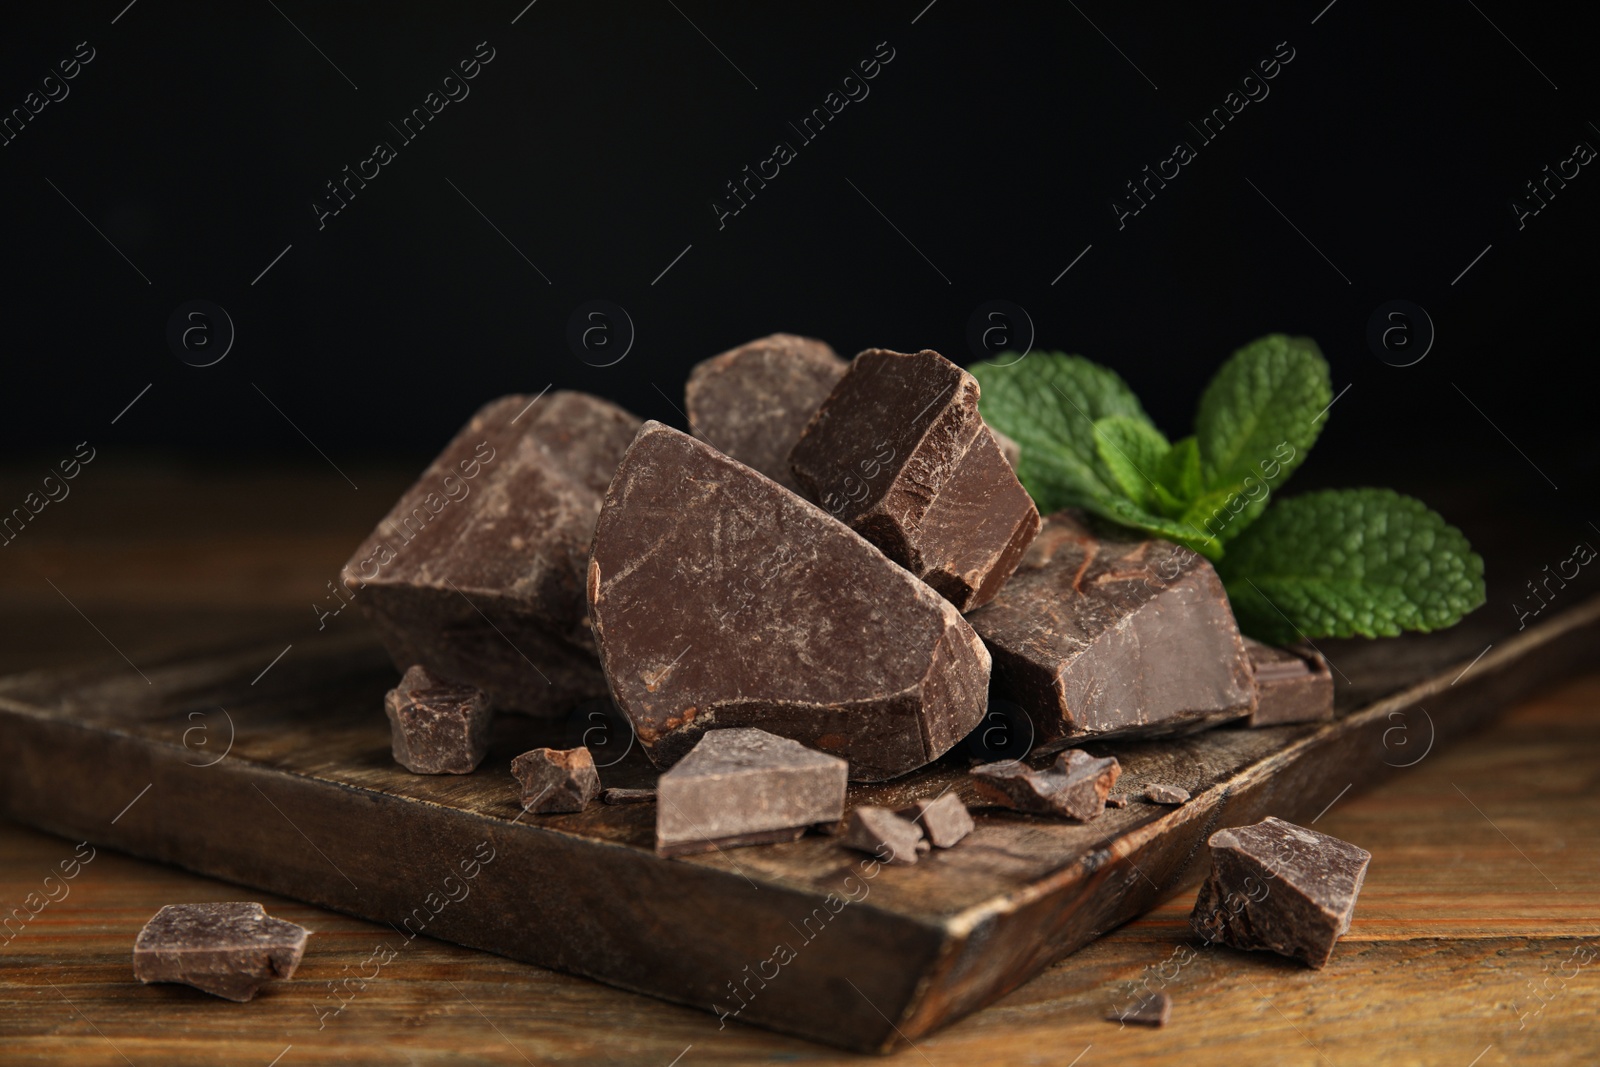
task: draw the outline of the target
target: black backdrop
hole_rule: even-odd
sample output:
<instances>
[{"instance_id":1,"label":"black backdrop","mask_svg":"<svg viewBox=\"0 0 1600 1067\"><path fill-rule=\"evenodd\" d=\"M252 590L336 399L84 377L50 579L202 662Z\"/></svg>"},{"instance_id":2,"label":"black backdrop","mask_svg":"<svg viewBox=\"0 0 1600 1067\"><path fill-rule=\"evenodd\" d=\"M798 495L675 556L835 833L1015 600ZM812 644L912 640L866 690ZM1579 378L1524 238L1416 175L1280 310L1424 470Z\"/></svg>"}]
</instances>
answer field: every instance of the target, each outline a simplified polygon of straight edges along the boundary
<instances>
[{"instance_id":1,"label":"black backdrop","mask_svg":"<svg viewBox=\"0 0 1600 1067\"><path fill-rule=\"evenodd\" d=\"M824 337L846 356L866 346L931 347L969 363L968 322L986 300L1025 308L1040 346L1080 352L1120 370L1171 436L1187 432L1197 390L1232 348L1271 330L1314 335L1329 357L1339 397L1317 454L1296 481L1409 485L1439 477L1537 490L1595 521L1593 319L1600 166L1586 165L1521 225L1511 204L1582 141L1600 148L1593 37L1571 5L1297 0L1293 3L992 5L963 0L780 6L665 0L626 5L549 0L444 5L100 0L4 14L0 108L40 109L10 125L0 158L6 225L3 440L10 456L48 456L84 438L109 451L207 461L270 459L345 466L383 458L422 461L486 398L552 384L604 393L641 414L681 425L681 381L694 361L777 329ZM237 333L227 357L207 368L185 365L167 341L173 311L196 298L224 308ZM636 336L619 363L589 366L566 338L574 309L597 298L624 308ZM1366 338L1374 310L1399 298L1425 309L1437 336L1421 363L1379 358ZM796 154L738 213L720 220L712 204L784 140ZM1140 211L1119 220L1114 202L1182 141L1196 154ZM381 140L396 154L335 216L325 183L363 165ZM809 144L793 127L840 86L855 95ZM1209 144L1192 126L1236 91L1254 96ZM395 127L432 92L458 94L408 143ZM442 81L474 53L491 56L470 81ZM43 81L61 62L93 50L70 81ZM870 80L842 81L862 61L893 53ZM1240 81L1263 61L1292 54L1270 80ZM1411 321L1412 354L1428 329ZM613 356L627 328L612 320Z\"/></svg>"}]
</instances>

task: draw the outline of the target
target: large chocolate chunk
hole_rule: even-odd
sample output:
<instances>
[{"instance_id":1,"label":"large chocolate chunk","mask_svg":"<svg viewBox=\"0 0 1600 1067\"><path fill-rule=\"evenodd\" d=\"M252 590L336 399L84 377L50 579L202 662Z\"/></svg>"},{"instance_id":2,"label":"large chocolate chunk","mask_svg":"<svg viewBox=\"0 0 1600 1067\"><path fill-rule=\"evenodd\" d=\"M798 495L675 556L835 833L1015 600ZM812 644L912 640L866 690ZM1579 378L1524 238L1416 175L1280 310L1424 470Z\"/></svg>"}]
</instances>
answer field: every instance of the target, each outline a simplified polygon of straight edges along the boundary
<instances>
[{"instance_id":1,"label":"large chocolate chunk","mask_svg":"<svg viewBox=\"0 0 1600 1067\"><path fill-rule=\"evenodd\" d=\"M486 690L497 707L549 716L606 692L585 611L583 576L601 496L640 423L633 415L599 398L573 392L555 392L541 397L507 396L483 407L406 493L345 565L342 579L377 627L398 667L416 663Z\"/></svg>"},{"instance_id":2,"label":"large chocolate chunk","mask_svg":"<svg viewBox=\"0 0 1600 1067\"><path fill-rule=\"evenodd\" d=\"M1318 969L1327 963L1339 938L1348 930L1370 857L1367 851L1333 837L1270 816L1257 824L1215 832L1210 838L1212 869L1198 896L1189 922L1201 937L1244 950L1266 950L1297 958Z\"/></svg>"},{"instance_id":3,"label":"large chocolate chunk","mask_svg":"<svg viewBox=\"0 0 1600 1067\"><path fill-rule=\"evenodd\" d=\"M977 766L971 772L973 782L979 795L989 802L1027 813L1061 816L1087 822L1103 813L1107 798L1122 769L1114 757L1096 758L1078 748L1060 753L1052 767L1037 771L1016 760Z\"/></svg>"},{"instance_id":4,"label":"large chocolate chunk","mask_svg":"<svg viewBox=\"0 0 1600 1067\"><path fill-rule=\"evenodd\" d=\"M391 727L392 754L395 760L415 774L471 774L487 753L493 716L486 695L475 687L438 678L421 665L414 665L405 672L400 684L385 695L385 708Z\"/></svg>"},{"instance_id":5,"label":"large chocolate chunk","mask_svg":"<svg viewBox=\"0 0 1600 1067\"><path fill-rule=\"evenodd\" d=\"M691 437L656 423L647 423L624 459L610 488L596 533L588 583L591 616L614 699L632 721L641 745L658 767L671 765L711 727L756 726L848 759L852 779L881 780L916 769L944 753L976 725L985 707L989 659L980 641L953 607L836 520L782 487Z\"/></svg>"},{"instance_id":6,"label":"large chocolate chunk","mask_svg":"<svg viewBox=\"0 0 1600 1067\"><path fill-rule=\"evenodd\" d=\"M994 436L977 413L978 385L973 377L934 351L905 354L876 349L861 353L813 417L790 456L796 479L807 495L882 549L888 556L922 578L964 612L990 601L1009 577L1039 528L1039 515Z\"/></svg>"},{"instance_id":7,"label":"large chocolate chunk","mask_svg":"<svg viewBox=\"0 0 1600 1067\"><path fill-rule=\"evenodd\" d=\"M252 902L165 905L138 933L133 950L133 972L142 983L169 982L186 984L213 995L240 1002L250 1001L265 981L292 977L301 959L309 932L297 924L267 916L261 904Z\"/></svg>"},{"instance_id":8,"label":"large chocolate chunk","mask_svg":"<svg viewBox=\"0 0 1600 1067\"><path fill-rule=\"evenodd\" d=\"M970 616L970 621L992 652L997 692L1026 709L1046 750L1083 737L1186 732L1250 714L1256 697L1248 659L1223 586L1209 562L1186 548L1161 540L1116 540L1097 537L1069 513L1054 514L1007 585L993 602Z\"/></svg>"},{"instance_id":9,"label":"large chocolate chunk","mask_svg":"<svg viewBox=\"0 0 1600 1067\"><path fill-rule=\"evenodd\" d=\"M724 848L798 839L811 824L839 821L842 816L847 774L846 762L757 728L708 730L688 754L657 781L657 854L672 856Z\"/></svg>"},{"instance_id":10,"label":"large chocolate chunk","mask_svg":"<svg viewBox=\"0 0 1600 1067\"><path fill-rule=\"evenodd\" d=\"M1257 686L1258 702L1249 722L1252 727L1308 722L1332 721L1334 712L1332 676L1326 659L1313 649L1297 650L1279 649L1245 637L1245 644Z\"/></svg>"},{"instance_id":11,"label":"large chocolate chunk","mask_svg":"<svg viewBox=\"0 0 1600 1067\"><path fill-rule=\"evenodd\" d=\"M536 748L513 758L510 770L521 787L521 802L524 810L536 813L564 813L581 812L601 791L600 778L589 748L580 746L572 749Z\"/></svg>"},{"instance_id":12,"label":"large chocolate chunk","mask_svg":"<svg viewBox=\"0 0 1600 1067\"><path fill-rule=\"evenodd\" d=\"M788 461L789 453L815 411L850 365L822 341L788 334L775 334L745 344L695 365L684 390L686 411L693 435L790 489L797 489Z\"/></svg>"},{"instance_id":13,"label":"large chocolate chunk","mask_svg":"<svg viewBox=\"0 0 1600 1067\"><path fill-rule=\"evenodd\" d=\"M873 854L883 862L893 865L910 865L916 863L919 854L925 848L923 830L915 823L886 808L873 806L859 806L852 811L841 842L846 847Z\"/></svg>"}]
</instances>

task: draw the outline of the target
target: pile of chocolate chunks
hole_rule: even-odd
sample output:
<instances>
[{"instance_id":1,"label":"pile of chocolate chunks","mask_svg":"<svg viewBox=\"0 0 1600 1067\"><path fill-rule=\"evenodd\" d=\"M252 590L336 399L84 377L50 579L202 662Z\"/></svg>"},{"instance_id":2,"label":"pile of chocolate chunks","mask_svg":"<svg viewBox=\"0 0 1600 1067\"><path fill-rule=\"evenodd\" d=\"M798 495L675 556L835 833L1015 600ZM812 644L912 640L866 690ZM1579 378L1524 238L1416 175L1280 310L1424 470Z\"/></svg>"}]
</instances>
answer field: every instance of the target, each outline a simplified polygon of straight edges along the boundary
<instances>
[{"instance_id":1,"label":"pile of chocolate chunks","mask_svg":"<svg viewBox=\"0 0 1600 1067\"><path fill-rule=\"evenodd\" d=\"M500 398L477 412L354 554L342 575L402 670L423 666L389 700L396 757L412 769L471 770L484 755L483 707L554 718L595 697L615 701L651 762L664 771L658 806L658 849L665 854L780 838L843 819L844 780L891 780L937 760L981 724L992 692L1026 711L1039 754L1060 753L1055 768L976 767L976 794L990 803L1081 820L1099 814L1118 769L1070 746L1093 740L1190 732L1239 719L1260 726L1332 718L1332 686L1326 664L1313 654L1267 648L1241 638L1218 575L1202 556L1169 542L1102 535L1072 512L1042 518L1014 472L1018 447L983 422L976 379L938 353L868 350L846 363L823 342L780 333L699 363L686 385L689 435L578 391ZM534 750L515 765L529 811L580 811L600 790L592 762L574 750ZM844 840L863 846L909 835L886 810L853 820ZM444 686L466 686L444 708L411 706Z\"/></svg>"}]
</instances>

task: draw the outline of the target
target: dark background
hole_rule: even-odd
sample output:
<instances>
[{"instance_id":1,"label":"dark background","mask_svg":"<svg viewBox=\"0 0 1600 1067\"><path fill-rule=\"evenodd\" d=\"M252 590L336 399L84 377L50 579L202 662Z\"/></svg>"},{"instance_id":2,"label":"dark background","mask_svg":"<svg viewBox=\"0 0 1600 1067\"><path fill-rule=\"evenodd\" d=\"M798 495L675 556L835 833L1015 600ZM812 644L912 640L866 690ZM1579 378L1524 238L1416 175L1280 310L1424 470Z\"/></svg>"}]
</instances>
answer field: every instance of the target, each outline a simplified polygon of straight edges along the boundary
<instances>
[{"instance_id":1,"label":"dark background","mask_svg":"<svg viewBox=\"0 0 1600 1067\"><path fill-rule=\"evenodd\" d=\"M1523 183L1600 137L1592 37L1571 5L1350 0L1218 5L933 3L760 6L685 0L602 6L563 0L436 6L253 0L223 7L156 0L98 2L8 14L0 51L0 108L13 108L85 40L94 60L0 154L7 234L3 440L9 459L50 463L85 438L103 454L193 464L302 463L327 473L381 461L422 464L485 399L554 385L603 393L641 414L680 425L681 382L695 361L778 329L821 337L847 356L864 347L935 348L966 364L968 318L987 299L1011 300L1031 314L1039 347L1079 352L1119 370L1172 437L1187 433L1197 391L1231 350L1268 331L1311 334L1330 359L1338 399L1316 455L1295 482L1490 489L1595 521L1593 319L1600 168L1591 164L1519 232L1510 205ZM165 340L169 315L191 298L224 306L238 330L228 358L206 369L184 365ZM625 307L638 333L626 359L606 368L586 366L565 339L573 309L596 297ZM1368 317L1393 298L1422 305L1438 331L1428 358L1409 368L1386 365L1366 344ZM1214 143L1202 146L1189 127L1284 41L1295 56ZM412 144L401 145L391 128L484 40L495 58ZM885 40L895 56L811 145L789 129ZM722 230L709 204L782 138L799 156ZM1110 201L1185 138L1199 156L1119 232ZM312 203L384 139L399 155L320 231Z\"/></svg>"}]
</instances>

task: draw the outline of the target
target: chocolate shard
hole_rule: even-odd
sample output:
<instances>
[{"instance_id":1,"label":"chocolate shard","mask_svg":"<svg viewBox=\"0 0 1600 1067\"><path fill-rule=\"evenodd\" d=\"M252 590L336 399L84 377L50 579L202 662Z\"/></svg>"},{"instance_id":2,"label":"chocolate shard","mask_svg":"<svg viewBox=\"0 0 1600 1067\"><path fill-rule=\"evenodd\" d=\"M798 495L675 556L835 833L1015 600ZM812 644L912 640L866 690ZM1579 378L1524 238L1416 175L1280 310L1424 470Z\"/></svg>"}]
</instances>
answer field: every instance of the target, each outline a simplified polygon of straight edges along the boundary
<instances>
[{"instance_id":1,"label":"chocolate shard","mask_svg":"<svg viewBox=\"0 0 1600 1067\"><path fill-rule=\"evenodd\" d=\"M798 839L811 824L839 821L842 816L847 777L846 761L813 750L795 741L753 728L708 730L689 753L657 781L656 852L662 856L675 856L718 849Z\"/></svg>"},{"instance_id":2,"label":"chocolate shard","mask_svg":"<svg viewBox=\"0 0 1600 1067\"><path fill-rule=\"evenodd\" d=\"M1244 642L1254 675L1258 696L1257 705L1248 723L1253 727L1294 723L1332 721L1334 714L1333 681L1327 660L1312 648L1279 649L1245 637Z\"/></svg>"},{"instance_id":3,"label":"chocolate shard","mask_svg":"<svg viewBox=\"0 0 1600 1067\"><path fill-rule=\"evenodd\" d=\"M619 407L584 393L560 391L539 397L507 396L482 407L396 504L345 565L341 576L353 599L373 621L398 667L416 663L486 690L497 708L556 717L583 700L606 692L586 614L583 577L600 498L641 421Z\"/></svg>"},{"instance_id":4,"label":"chocolate shard","mask_svg":"<svg viewBox=\"0 0 1600 1067\"><path fill-rule=\"evenodd\" d=\"M420 664L408 667L399 685L385 695L385 710L390 723L393 758L411 772L419 774L470 774L487 754L493 715L486 695L476 687L440 678Z\"/></svg>"},{"instance_id":5,"label":"chocolate shard","mask_svg":"<svg viewBox=\"0 0 1600 1067\"><path fill-rule=\"evenodd\" d=\"M1348 930L1370 857L1367 851L1336 838L1270 816L1258 824L1218 831L1210 837L1212 869L1198 896L1189 923L1202 938L1246 950L1266 950L1299 959L1317 969L1327 963L1339 938Z\"/></svg>"},{"instance_id":6,"label":"chocolate shard","mask_svg":"<svg viewBox=\"0 0 1600 1067\"><path fill-rule=\"evenodd\" d=\"M1021 705L1033 720L1040 746L1046 750L1093 736L1141 736L1189 732L1250 714L1256 696L1246 653L1223 586L1210 563L1186 548L1161 540L1116 540L1096 536L1070 513L1053 514L1013 577L993 602L972 614L969 620L992 652L997 693Z\"/></svg>"},{"instance_id":7,"label":"chocolate shard","mask_svg":"<svg viewBox=\"0 0 1600 1067\"><path fill-rule=\"evenodd\" d=\"M267 916L262 906L254 901L165 905L138 933L133 950L133 974L143 983L164 982L182 983L226 999L242 1002L251 1000L266 981L292 977L302 957L309 931L297 924Z\"/></svg>"},{"instance_id":8,"label":"chocolate shard","mask_svg":"<svg viewBox=\"0 0 1600 1067\"><path fill-rule=\"evenodd\" d=\"M656 802L657 793L655 789L611 787L603 790L600 797L604 803L610 805L626 805L652 803Z\"/></svg>"},{"instance_id":9,"label":"chocolate shard","mask_svg":"<svg viewBox=\"0 0 1600 1067\"><path fill-rule=\"evenodd\" d=\"M964 612L991 600L1011 574L1039 527L1039 516L992 433L978 414L978 381L931 349L909 355L875 348L859 354L811 420L789 457L795 478L805 494L879 547L885 554L930 584Z\"/></svg>"},{"instance_id":10,"label":"chocolate shard","mask_svg":"<svg viewBox=\"0 0 1600 1067\"><path fill-rule=\"evenodd\" d=\"M934 847L947 848L954 846L975 828L974 822L965 805L955 793L947 792L934 799L920 799L897 813L902 817L920 825L927 841Z\"/></svg>"},{"instance_id":11,"label":"chocolate shard","mask_svg":"<svg viewBox=\"0 0 1600 1067\"><path fill-rule=\"evenodd\" d=\"M857 780L882 780L916 769L945 753L979 722L987 700L988 654L957 610L840 523L779 485L685 434L653 422L642 428L608 491L596 533L588 581L590 611L612 695L634 726L640 744L657 766L671 766L707 728L755 726L845 758Z\"/></svg>"},{"instance_id":12,"label":"chocolate shard","mask_svg":"<svg viewBox=\"0 0 1600 1067\"><path fill-rule=\"evenodd\" d=\"M1171 1008L1171 996L1164 992L1158 992L1139 999L1124 1009L1115 1010L1107 1014L1105 1018L1109 1021L1155 1027L1164 1026L1169 1020Z\"/></svg>"},{"instance_id":13,"label":"chocolate shard","mask_svg":"<svg viewBox=\"0 0 1600 1067\"><path fill-rule=\"evenodd\" d=\"M788 462L789 453L813 414L849 366L825 342L788 334L774 334L745 344L695 365L685 387L685 408L694 436L790 489L798 489Z\"/></svg>"},{"instance_id":14,"label":"chocolate shard","mask_svg":"<svg viewBox=\"0 0 1600 1067\"><path fill-rule=\"evenodd\" d=\"M1156 783L1147 787L1143 795L1145 799L1155 804L1176 806L1187 802L1191 799L1191 795L1187 789L1164 783Z\"/></svg>"},{"instance_id":15,"label":"chocolate shard","mask_svg":"<svg viewBox=\"0 0 1600 1067\"><path fill-rule=\"evenodd\" d=\"M1115 757L1096 758L1081 750L1073 749L1060 754L1049 769L1035 770L1020 762L1011 761L975 767L970 773L980 796L993 803L1027 813L1062 816L1086 822L1102 814L1111 789L1122 771Z\"/></svg>"},{"instance_id":16,"label":"chocolate shard","mask_svg":"<svg viewBox=\"0 0 1600 1067\"><path fill-rule=\"evenodd\" d=\"M1105 802L1107 807L1120 809L1126 807L1128 802L1128 796L1125 794L1115 794L1113 795L1108 795Z\"/></svg>"},{"instance_id":17,"label":"chocolate shard","mask_svg":"<svg viewBox=\"0 0 1600 1067\"><path fill-rule=\"evenodd\" d=\"M511 763L511 772L520 784L522 806L527 811L537 813L580 813L600 792L600 779L591 754L585 746L569 749L536 748L515 757Z\"/></svg>"},{"instance_id":18,"label":"chocolate shard","mask_svg":"<svg viewBox=\"0 0 1600 1067\"><path fill-rule=\"evenodd\" d=\"M1014 470L1019 466L1021 455L1021 447L1015 440L991 427L991 431L1008 465Z\"/></svg>"},{"instance_id":19,"label":"chocolate shard","mask_svg":"<svg viewBox=\"0 0 1600 1067\"><path fill-rule=\"evenodd\" d=\"M908 865L916 863L918 856L927 846L922 829L915 823L886 808L873 806L861 806L852 810L842 842L846 847L873 854L881 861L893 865Z\"/></svg>"}]
</instances>

